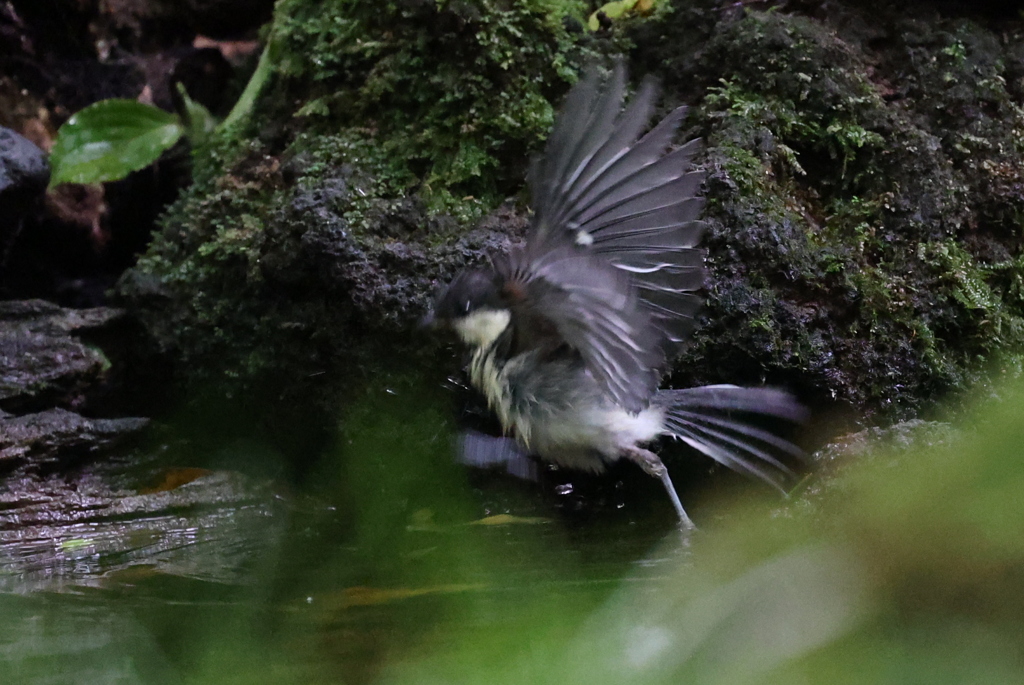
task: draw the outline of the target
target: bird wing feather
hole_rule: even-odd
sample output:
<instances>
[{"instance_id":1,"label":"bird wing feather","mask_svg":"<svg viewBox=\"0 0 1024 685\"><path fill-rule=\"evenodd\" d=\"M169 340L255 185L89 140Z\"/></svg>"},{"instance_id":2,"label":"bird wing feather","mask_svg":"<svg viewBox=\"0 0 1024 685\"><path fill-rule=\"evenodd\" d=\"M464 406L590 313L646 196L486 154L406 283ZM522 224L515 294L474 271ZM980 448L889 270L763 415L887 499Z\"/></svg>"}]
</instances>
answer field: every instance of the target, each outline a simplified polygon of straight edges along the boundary
<instances>
[{"instance_id":1,"label":"bird wing feather","mask_svg":"<svg viewBox=\"0 0 1024 685\"><path fill-rule=\"evenodd\" d=\"M566 344L578 352L591 376L616 404L636 413L646 407L657 388L664 359L662 348L650 341L659 334L652 322L652 314L642 303L629 275L595 254L565 247L534 255L523 249L515 250L495 265L502 277L511 312L513 329L551 330L556 346ZM527 347L539 347L534 340Z\"/></svg>"},{"instance_id":2,"label":"bird wing feather","mask_svg":"<svg viewBox=\"0 0 1024 685\"><path fill-rule=\"evenodd\" d=\"M543 155L533 163L529 178L535 216L527 240L527 254L540 261L552 252L560 252L559 264L571 254L588 254L598 259L581 262L594 270L600 261L628 275L621 287L626 293L633 288L648 318L642 346L660 348L660 363L675 356L695 326L695 316L703 301L698 293L705 280L704 251L697 248L704 226L698 219L704 203L698 194L704 175L689 169L702 143L696 139L674 150L669 149L686 109L676 109L645 134L659 91L653 79L646 79L625 107L626 76L620 63L604 85L596 68L589 71L567 97ZM574 284L562 283L562 289L571 291Z\"/></svg>"}]
</instances>

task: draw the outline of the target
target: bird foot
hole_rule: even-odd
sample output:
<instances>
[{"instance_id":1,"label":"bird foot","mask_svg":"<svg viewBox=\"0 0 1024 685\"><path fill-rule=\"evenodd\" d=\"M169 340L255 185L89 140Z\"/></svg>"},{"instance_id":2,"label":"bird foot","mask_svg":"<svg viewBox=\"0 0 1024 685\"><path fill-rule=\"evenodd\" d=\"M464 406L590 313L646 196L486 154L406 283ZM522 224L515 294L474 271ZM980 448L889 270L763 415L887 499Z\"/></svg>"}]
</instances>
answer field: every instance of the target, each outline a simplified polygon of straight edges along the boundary
<instances>
[{"instance_id":1,"label":"bird foot","mask_svg":"<svg viewBox=\"0 0 1024 685\"><path fill-rule=\"evenodd\" d=\"M636 446L623 450L623 456L635 462L648 474L659 479L662 483L673 505L680 520L680 526L685 530L695 530L696 526L687 514L683 507L665 466L658 455L648 450Z\"/></svg>"},{"instance_id":2,"label":"bird foot","mask_svg":"<svg viewBox=\"0 0 1024 685\"><path fill-rule=\"evenodd\" d=\"M663 475L667 473L666 468L658 455L648 450L637 447L632 447L623 450L623 455L636 463L649 475L661 479Z\"/></svg>"}]
</instances>

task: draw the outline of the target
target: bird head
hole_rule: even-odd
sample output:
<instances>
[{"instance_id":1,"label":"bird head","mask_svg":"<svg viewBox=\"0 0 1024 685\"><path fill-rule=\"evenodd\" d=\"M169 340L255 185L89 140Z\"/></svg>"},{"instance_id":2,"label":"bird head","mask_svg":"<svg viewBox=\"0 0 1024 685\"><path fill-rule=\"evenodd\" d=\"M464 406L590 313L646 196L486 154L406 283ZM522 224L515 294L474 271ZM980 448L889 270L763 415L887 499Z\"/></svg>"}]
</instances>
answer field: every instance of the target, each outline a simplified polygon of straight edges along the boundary
<instances>
[{"instance_id":1,"label":"bird head","mask_svg":"<svg viewBox=\"0 0 1024 685\"><path fill-rule=\"evenodd\" d=\"M447 286L441 291L435 300L433 310L422 321L423 325L451 327L465 344L474 347L487 347L507 328L511 319L511 312L501 296L497 273L485 270L467 270L462 272Z\"/></svg>"}]
</instances>

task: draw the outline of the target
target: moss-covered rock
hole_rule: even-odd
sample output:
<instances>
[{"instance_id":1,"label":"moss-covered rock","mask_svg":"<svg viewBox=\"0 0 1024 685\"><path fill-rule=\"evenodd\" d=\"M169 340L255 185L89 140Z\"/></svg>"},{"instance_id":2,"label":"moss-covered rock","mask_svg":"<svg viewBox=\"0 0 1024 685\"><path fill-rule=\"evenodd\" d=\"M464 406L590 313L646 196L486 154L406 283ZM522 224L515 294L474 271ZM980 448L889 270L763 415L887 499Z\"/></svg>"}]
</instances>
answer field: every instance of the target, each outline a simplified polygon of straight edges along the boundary
<instances>
[{"instance_id":1,"label":"moss-covered rock","mask_svg":"<svg viewBox=\"0 0 1024 685\"><path fill-rule=\"evenodd\" d=\"M356 0L335 0L325 3L288 0L279 4L270 39L280 46L279 72L286 84L279 114L302 117L302 129L317 134L333 134L341 127L354 127L363 138L372 138L395 181L414 185L431 207L461 211L468 200L476 199L483 210L521 188L527 150L536 148L545 138L552 121L551 99L560 95L575 78L582 29L575 19L584 3L577 0L474 0L394 0L372 3Z\"/></svg>"},{"instance_id":2,"label":"moss-covered rock","mask_svg":"<svg viewBox=\"0 0 1024 685\"><path fill-rule=\"evenodd\" d=\"M890 7L877 3L828 4L815 19L781 12L727 11L708 21L719 3L695 2L636 32L637 63L662 75L670 89L702 98L698 124L708 143L709 257L714 271L707 320L685 365L687 381L749 381L765 378L813 388L812 396L849 402L862 412L909 417L945 392L967 386L998 365L1017 367L1024 313L1018 287L1023 187L1020 182L1023 123L1019 85L1019 27L1000 23L997 32L974 20L945 17L927 7Z\"/></svg>"},{"instance_id":3,"label":"moss-covered rock","mask_svg":"<svg viewBox=\"0 0 1024 685\"><path fill-rule=\"evenodd\" d=\"M949 391L969 386L994 364L1015 367L1023 318L1021 242L1024 57L1018 25L944 16L931 9L897 8L854 1L817 7L813 17L777 9L763 12L710 0L665 2L652 17L623 19L596 36L580 30L581 7L569 0L460 1L395 0L385 2L282 0L269 33L275 73L248 120L225 128L196 158L196 184L171 209L149 251L119 289L192 384L302 407L312 401L330 414L347 379L427 358L423 336L409 331L437 281L522 234L526 214L521 204L499 204L522 190L528 153L539 148L550 124L552 109L582 63L627 51L637 77L652 71L666 84L665 107L687 102L695 106L690 124L707 139L708 238L713 275L705 324L678 369L676 382L780 383L796 388L810 401L840 401L867 415L907 417Z\"/></svg>"},{"instance_id":4,"label":"moss-covered rock","mask_svg":"<svg viewBox=\"0 0 1024 685\"><path fill-rule=\"evenodd\" d=\"M464 3L411 0L377 3L341 0L325 3L281 1L268 37L274 70L249 117L219 130L210 144L196 151L194 184L168 212L149 251L118 285L121 297L137 311L162 351L176 358L190 392L244 398L271 414L281 405L306 414L311 403L326 417L336 415L339 395L362 377L414 363L429 337L411 331L437 285L465 265L501 248L524 229L523 209L498 205L520 189L529 152L541 144L552 120L552 101L568 88L578 65L590 57L571 2Z\"/></svg>"}]
</instances>

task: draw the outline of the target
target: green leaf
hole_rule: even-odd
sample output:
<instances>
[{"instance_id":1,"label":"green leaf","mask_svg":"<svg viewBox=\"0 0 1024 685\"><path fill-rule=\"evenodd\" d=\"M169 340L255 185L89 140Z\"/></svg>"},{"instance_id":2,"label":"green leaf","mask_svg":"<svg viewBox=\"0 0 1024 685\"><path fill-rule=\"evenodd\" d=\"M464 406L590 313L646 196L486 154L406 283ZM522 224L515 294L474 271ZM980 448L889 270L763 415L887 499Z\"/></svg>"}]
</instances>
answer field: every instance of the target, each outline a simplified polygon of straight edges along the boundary
<instances>
[{"instance_id":1,"label":"green leaf","mask_svg":"<svg viewBox=\"0 0 1024 685\"><path fill-rule=\"evenodd\" d=\"M329 116L330 110L325 98L317 98L305 103L295 114L296 117L313 116Z\"/></svg>"},{"instance_id":2,"label":"green leaf","mask_svg":"<svg viewBox=\"0 0 1024 685\"><path fill-rule=\"evenodd\" d=\"M146 167L177 142L185 130L178 116L133 100L112 99L98 102L73 115L59 130L51 155L51 187L63 183L94 183L122 179L129 173Z\"/></svg>"},{"instance_id":3,"label":"green leaf","mask_svg":"<svg viewBox=\"0 0 1024 685\"><path fill-rule=\"evenodd\" d=\"M608 19L616 20L632 10L638 4L638 0L617 0L619 1L610 2L602 6L589 17L588 26L592 31L597 31L600 27L600 23L597 17L599 12L604 13ZM645 6L652 4L645 2Z\"/></svg>"},{"instance_id":4,"label":"green leaf","mask_svg":"<svg viewBox=\"0 0 1024 685\"><path fill-rule=\"evenodd\" d=\"M184 116L187 128L186 135L193 147L204 144L218 124L217 120L204 105L190 98L183 84L179 82L176 87L184 106Z\"/></svg>"}]
</instances>

